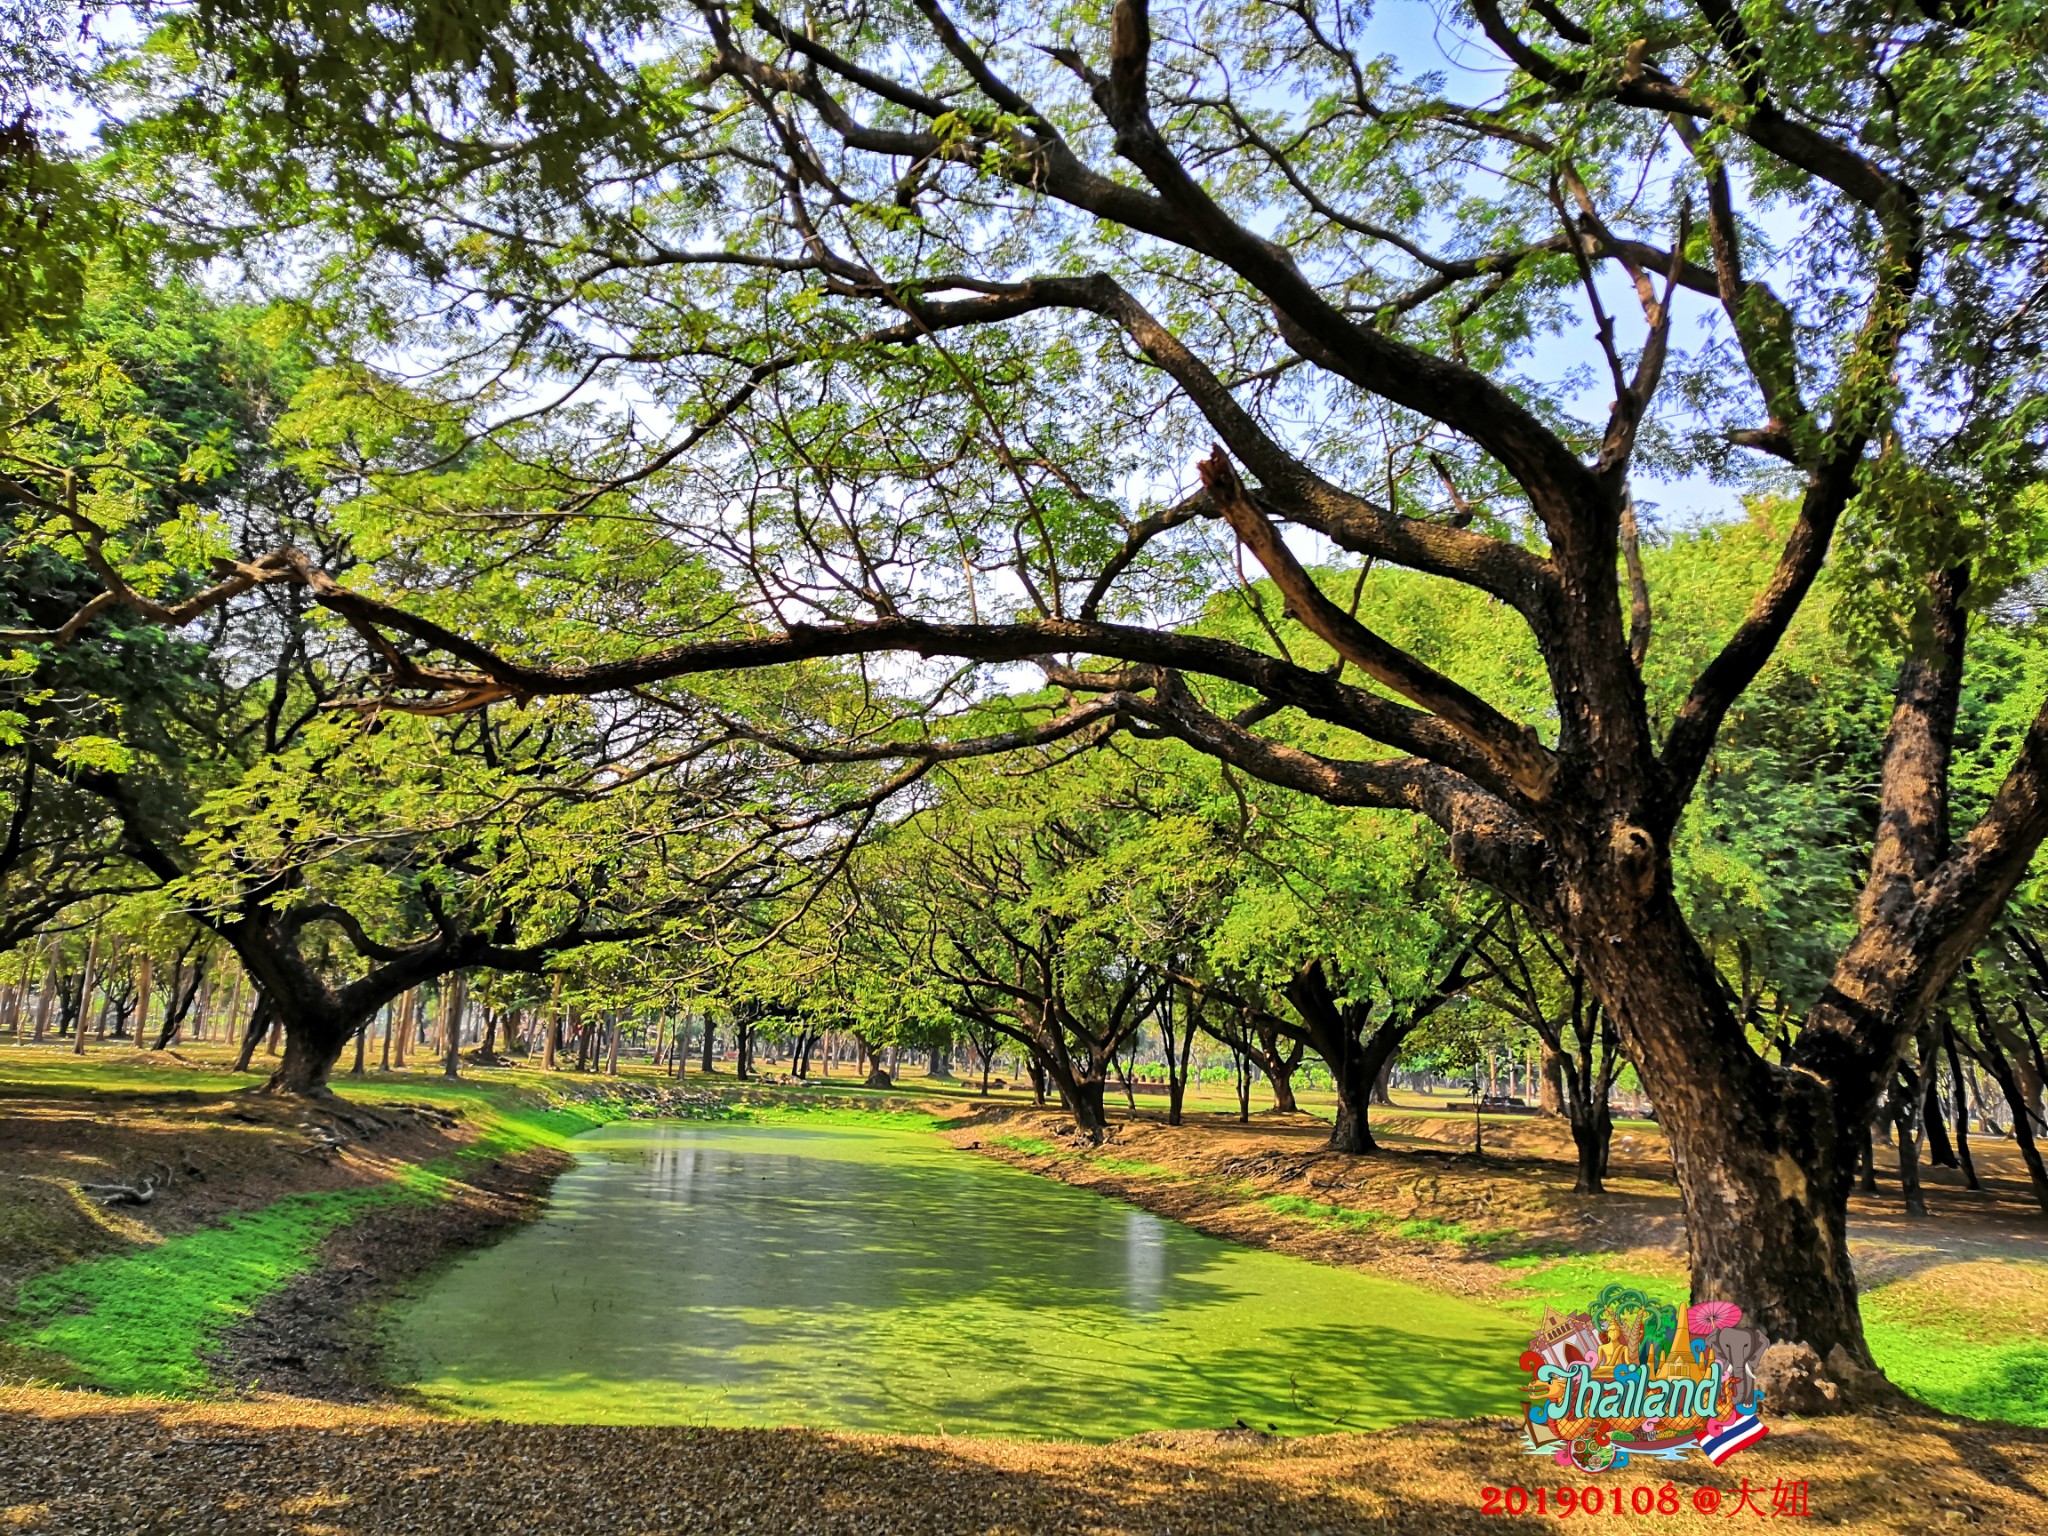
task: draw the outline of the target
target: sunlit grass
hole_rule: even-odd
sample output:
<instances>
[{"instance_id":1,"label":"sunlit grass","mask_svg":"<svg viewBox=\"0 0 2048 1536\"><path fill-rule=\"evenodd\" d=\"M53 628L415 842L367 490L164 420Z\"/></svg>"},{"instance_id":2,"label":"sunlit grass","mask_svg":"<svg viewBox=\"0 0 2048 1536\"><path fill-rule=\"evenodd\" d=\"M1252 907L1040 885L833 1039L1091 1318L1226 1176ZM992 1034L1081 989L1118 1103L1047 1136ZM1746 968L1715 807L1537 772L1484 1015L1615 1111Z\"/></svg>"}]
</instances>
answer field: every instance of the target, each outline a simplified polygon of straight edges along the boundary
<instances>
[{"instance_id":1,"label":"sunlit grass","mask_svg":"<svg viewBox=\"0 0 2048 1536\"><path fill-rule=\"evenodd\" d=\"M1508 1230L1486 1231L1458 1221L1434 1218L1403 1218L1389 1213L1317 1201L1306 1197L1290 1195L1263 1195L1257 1202L1275 1213L1338 1229L1367 1232L1414 1241L1448 1242L1480 1248L1513 1240L1517 1234Z\"/></svg>"}]
</instances>

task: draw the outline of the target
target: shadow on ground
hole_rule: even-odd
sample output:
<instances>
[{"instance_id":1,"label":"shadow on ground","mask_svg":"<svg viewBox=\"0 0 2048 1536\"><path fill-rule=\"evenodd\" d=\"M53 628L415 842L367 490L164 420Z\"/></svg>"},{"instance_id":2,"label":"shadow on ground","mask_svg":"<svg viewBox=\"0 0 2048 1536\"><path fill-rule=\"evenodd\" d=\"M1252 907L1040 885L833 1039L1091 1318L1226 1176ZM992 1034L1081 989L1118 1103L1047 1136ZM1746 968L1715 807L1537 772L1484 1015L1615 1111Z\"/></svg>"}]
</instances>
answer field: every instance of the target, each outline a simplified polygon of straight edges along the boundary
<instances>
[{"instance_id":1,"label":"shadow on ground","mask_svg":"<svg viewBox=\"0 0 2048 1536\"><path fill-rule=\"evenodd\" d=\"M1171 1532L1387 1533L1400 1536L1554 1529L1556 1520L1483 1513L1483 1487L1556 1481L1554 1466L1519 1453L1507 1420L1423 1424L1371 1435L1280 1439L1183 1431L1106 1445L838 1436L783 1430L656 1429L457 1423L287 1400L202 1406L154 1404L21 1389L0 1393L0 1526L43 1533L215 1531L320 1536L547 1531L557 1536L773 1531L779 1535L1140 1536ZM1810 1519L1840 1532L1921 1532L1965 1525L2034 1531L2048 1502L2048 1433L1909 1416L1789 1423L1718 1471L1695 1462L1674 1469L1680 1511L1654 1520L1662 1531L1726 1530L1744 1483L1769 1519L1775 1493L1803 1484ZM1626 1471L1572 1482L1625 1489L1665 1479ZM1720 1512L1695 1512L1701 1489Z\"/></svg>"}]
</instances>

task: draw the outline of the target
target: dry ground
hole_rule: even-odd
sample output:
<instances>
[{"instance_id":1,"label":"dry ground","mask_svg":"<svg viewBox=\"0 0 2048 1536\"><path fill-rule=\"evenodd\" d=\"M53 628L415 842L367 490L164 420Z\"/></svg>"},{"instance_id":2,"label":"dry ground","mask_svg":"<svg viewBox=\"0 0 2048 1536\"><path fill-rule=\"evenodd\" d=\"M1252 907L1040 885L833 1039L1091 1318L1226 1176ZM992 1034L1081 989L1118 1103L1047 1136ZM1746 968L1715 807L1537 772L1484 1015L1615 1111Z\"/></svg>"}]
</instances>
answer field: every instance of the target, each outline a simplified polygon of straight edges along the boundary
<instances>
[{"instance_id":1,"label":"dry ground","mask_svg":"<svg viewBox=\"0 0 2048 1536\"><path fill-rule=\"evenodd\" d=\"M1420 1425L1378 1434L1281 1440L1215 1434L1152 1436L1105 1446L837 1435L785 1430L628 1429L443 1423L403 1413L332 1408L284 1399L206 1406L157 1404L17 1389L0 1391L0 1528L68 1536L126 1533L291 1533L295 1536L486 1536L523 1531L562 1536L772 1532L777 1536L1168 1536L1344 1533L1431 1536L1559 1528L1556 1519L1483 1513L1482 1488L1542 1482L1550 1464L1517 1454L1507 1422ZM1917 1533L1972 1526L2017 1534L2048 1529L2048 1433L1910 1417L1787 1422L1720 1471L1689 1463L1674 1480L1678 1513L1604 1518L1602 1526L1690 1533L1737 1530L1771 1514L1774 1489L1805 1483L1809 1524L1838 1532ZM1665 1480L1624 1471L1595 1480L1605 1495ZM1705 1488L1721 1512L1702 1515L1693 1505ZM1738 1506L1744 1481L1764 1514Z\"/></svg>"}]
</instances>

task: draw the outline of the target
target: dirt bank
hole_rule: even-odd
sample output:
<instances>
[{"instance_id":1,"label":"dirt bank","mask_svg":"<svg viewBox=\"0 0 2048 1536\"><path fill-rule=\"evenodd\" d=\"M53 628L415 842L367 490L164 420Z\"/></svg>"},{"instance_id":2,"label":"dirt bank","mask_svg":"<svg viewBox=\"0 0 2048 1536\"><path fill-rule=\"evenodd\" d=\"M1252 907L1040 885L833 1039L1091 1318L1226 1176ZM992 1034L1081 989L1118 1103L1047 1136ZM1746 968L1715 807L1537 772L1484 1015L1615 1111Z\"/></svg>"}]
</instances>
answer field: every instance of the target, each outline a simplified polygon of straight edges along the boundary
<instances>
[{"instance_id":1,"label":"dirt bank","mask_svg":"<svg viewBox=\"0 0 2048 1536\"><path fill-rule=\"evenodd\" d=\"M569 1157L506 1132L490 1098L422 1097L416 1084L347 1084L351 1097L307 1104L235 1092L215 1073L167 1058L139 1054L95 1063L93 1071L119 1075L107 1087L13 1081L0 1087L0 1303L26 1296L40 1277L79 1288L35 1314L43 1325L69 1311L93 1329L110 1286L90 1281L93 1260L146 1262L175 1253L182 1239L215 1240L241 1220L259 1223L308 1200L346 1201L346 1211L321 1223L314 1247L285 1252L252 1244L219 1255L216 1272L240 1264L252 1273L246 1287L223 1281L210 1315L195 1318L171 1278L138 1283L166 1307L165 1339L175 1334L183 1390L281 1391L351 1403L385 1398L366 1310L443 1260L534 1214ZM58 1349L39 1347L31 1327L0 1335L0 1378L128 1385ZM190 1088L129 1089L121 1077L184 1077ZM282 1284L255 1274L283 1262ZM121 1201L121 1188L146 1193L146 1204ZM220 1317L237 1317L224 1334Z\"/></svg>"},{"instance_id":2,"label":"dirt bank","mask_svg":"<svg viewBox=\"0 0 2048 1536\"><path fill-rule=\"evenodd\" d=\"M486 1244L505 1229L538 1216L553 1181L573 1160L557 1150L538 1148L474 1167L434 1203L374 1207L323 1242L314 1267L259 1303L249 1317L230 1330L208 1361L219 1380L242 1390L285 1394L337 1403L391 1402L397 1399L387 1383L374 1324L376 1311L417 1279L465 1250Z\"/></svg>"},{"instance_id":3,"label":"dirt bank","mask_svg":"<svg viewBox=\"0 0 2048 1536\"><path fill-rule=\"evenodd\" d=\"M1556 1120L1489 1118L1483 1155L1472 1154L1472 1120L1439 1112L1381 1109L1374 1122L1385 1153L1361 1158L1327 1151L1328 1124L1309 1115L1256 1114L1248 1126L1218 1115L1197 1115L1175 1128L1154 1112L1121 1119L1095 1146L1062 1114L1013 1105L976 1106L946 1136L956 1144L1053 1178L1119 1198L1219 1237L1334 1265L1367 1269L1467 1295L1492 1296L1514 1283L1517 1271L1498 1262L1598 1253L1628 1272L1682 1277L1686 1255L1683 1219L1663 1136L1651 1125L1618 1128L1605 1195L1574 1194L1573 1152L1567 1128ZM1984 1188L1971 1192L1953 1169L1923 1168L1930 1216L1908 1219L1898 1201L1889 1148L1880 1148L1881 1194L1851 1201L1851 1248L1866 1287L1967 1260L2039 1260L2048 1249L2048 1219L2033 1202L2016 1150L1980 1140L1973 1147Z\"/></svg>"}]
</instances>

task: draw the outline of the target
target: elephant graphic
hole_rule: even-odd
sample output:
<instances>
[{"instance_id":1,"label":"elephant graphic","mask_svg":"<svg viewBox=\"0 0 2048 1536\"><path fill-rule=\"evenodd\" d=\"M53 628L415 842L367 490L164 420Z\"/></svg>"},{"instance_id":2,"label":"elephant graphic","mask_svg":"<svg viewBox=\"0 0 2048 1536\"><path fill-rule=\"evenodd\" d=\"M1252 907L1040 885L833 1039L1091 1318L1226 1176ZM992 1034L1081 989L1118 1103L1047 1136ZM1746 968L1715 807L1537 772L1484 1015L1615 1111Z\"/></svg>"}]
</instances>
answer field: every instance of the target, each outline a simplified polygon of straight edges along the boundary
<instances>
[{"instance_id":1,"label":"elephant graphic","mask_svg":"<svg viewBox=\"0 0 2048 1536\"><path fill-rule=\"evenodd\" d=\"M1730 1378L1739 1377L1744 1385L1743 1400L1753 1399L1756 1391L1755 1365L1770 1342L1759 1328L1731 1324L1719 1327L1693 1341L1694 1354L1699 1358L1709 1349Z\"/></svg>"}]
</instances>

